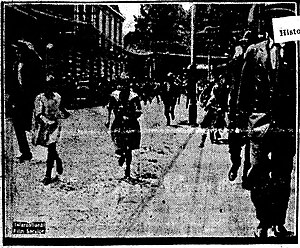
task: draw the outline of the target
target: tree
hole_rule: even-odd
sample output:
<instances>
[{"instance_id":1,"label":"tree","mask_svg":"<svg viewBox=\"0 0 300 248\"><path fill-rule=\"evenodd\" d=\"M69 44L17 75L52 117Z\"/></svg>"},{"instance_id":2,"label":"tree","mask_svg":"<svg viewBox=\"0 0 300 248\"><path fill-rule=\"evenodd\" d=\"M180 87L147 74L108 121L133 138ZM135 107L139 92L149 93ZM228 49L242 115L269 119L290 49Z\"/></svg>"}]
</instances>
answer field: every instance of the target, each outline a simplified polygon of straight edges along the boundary
<instances>
[{"instance_id":1,"label":"tree","mask_svg":"<svg viewBox=\"0 0 300 248\"><path fill-rule=\"evenodd\" d=\"M187 39L190 28L187 14L180 4L141 4L141 12L139 16L135 17L135 22L136 22L134 35L138 48L149 51L177 53L184 53L188 52L189 40Z\"/></svg>"}]
</instances>

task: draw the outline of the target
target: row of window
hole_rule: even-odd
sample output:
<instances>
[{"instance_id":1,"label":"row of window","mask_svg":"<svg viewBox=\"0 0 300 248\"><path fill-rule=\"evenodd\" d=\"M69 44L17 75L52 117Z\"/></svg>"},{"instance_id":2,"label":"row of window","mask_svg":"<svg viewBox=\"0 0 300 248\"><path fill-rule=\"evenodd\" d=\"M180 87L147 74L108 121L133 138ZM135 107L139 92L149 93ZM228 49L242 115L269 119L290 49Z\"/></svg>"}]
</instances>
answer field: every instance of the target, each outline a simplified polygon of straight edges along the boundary
<instances>
[{"instance_id":1,"label":"row of window","mask_svg":"<svg viewBox=\"0 0 300 248\"><path fill-rule=\"evenodd\" d=\"M123 18L119 15L110 7L106 5L100 5L96 6L90 5L77 5L75 8L75 21L81 21L86 22L91 24L103 34L110 40L116 44L122 46L122 26Z\"/></svg>"}]
</instances>

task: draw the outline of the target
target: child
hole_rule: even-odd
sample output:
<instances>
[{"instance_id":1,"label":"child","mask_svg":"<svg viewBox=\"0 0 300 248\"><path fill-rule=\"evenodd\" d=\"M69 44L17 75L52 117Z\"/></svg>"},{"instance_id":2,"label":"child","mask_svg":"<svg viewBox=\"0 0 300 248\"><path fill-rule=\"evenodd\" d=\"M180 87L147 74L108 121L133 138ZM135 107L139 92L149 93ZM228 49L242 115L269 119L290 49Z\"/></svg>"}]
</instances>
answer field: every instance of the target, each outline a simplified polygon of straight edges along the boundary
<instances>
[{"instance_id":1,"label":"child","mask_svg":"<svg viewBox=\"0 0 300 248\"><path fill-rule=\"evenodd\" d=\"M45 178L42 181L45 186L51 183L51 173L55 161L57 173L61 175L63 172L62 161L56 149L56 145L59 139L61 131L61 119L69 117L69 112L61 106L61 96L57 93L53 91L53 76L48 76L46 80L45 91L37 96L35 100L34 118L33 125L33 145L39 145L47 147L48 151L46 165L47 165Z\"/></svg>"}]
</instances>

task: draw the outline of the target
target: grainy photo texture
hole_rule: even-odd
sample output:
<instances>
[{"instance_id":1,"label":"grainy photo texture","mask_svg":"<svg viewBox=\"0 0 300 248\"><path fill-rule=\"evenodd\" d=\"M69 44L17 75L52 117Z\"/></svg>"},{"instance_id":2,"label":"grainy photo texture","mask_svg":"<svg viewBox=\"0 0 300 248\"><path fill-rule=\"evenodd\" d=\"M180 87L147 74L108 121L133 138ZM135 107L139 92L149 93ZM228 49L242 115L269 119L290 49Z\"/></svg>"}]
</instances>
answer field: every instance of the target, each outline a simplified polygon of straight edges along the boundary
<instances>
[{"instance_id":1,"label":"grainy photo texture","mask_svg":"<svg viewBox=\"0 0 300 248\"><path fill-rule=\"evenodd\" d=\"M1 100L3 245L112 245L189 244L298 244L298 182L297 130L298 40L278 43L274 39L273 19L299 15L299 5L293 2L262 3L232 2L166 2L162 1L142 2L112 1L70 2L31 2L1 1L2 42L2 63ZM284 30L280 34L296 35L299 29Z\"/></svg>"}]
</instances>

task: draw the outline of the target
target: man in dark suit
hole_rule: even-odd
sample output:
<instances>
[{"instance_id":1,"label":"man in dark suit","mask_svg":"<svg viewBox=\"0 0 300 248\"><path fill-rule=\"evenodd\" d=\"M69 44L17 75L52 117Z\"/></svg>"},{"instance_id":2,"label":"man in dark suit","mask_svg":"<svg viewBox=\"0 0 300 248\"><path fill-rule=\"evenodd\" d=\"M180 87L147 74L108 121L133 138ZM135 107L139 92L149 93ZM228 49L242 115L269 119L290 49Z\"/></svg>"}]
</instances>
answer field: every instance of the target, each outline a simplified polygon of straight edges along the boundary
<instances>
[{"instance_id":1,"label":"man in dark suit","mask_svg":"<svg viewBox=\"0 0 300 248\"><path fill-rule=\"evenodd\" d=\"M258 229L255 232L255 236L265 238L270 236L281 237L291 236L293 234L284 228L290 193L291 174L293 169L293 158L295 154L296 143L295 136L296 112L296 50L294 42L289 42L282 44L275 44L273 39L272 18L294 15L294 5L282 4L267 4L265 8L264 14L267 39L259 43L248 46L245 56L245 62L242 70L240 87L237 100L237 106L239 113L240 128L248 129L248 134L250 141L250 155L251 167L247 174L246 180L251 194L251 198L256 210L256 216L259 221Z\"/></svg>"},{"instance_id":2,"label":"man in dark suit","mask_svg":"<svg viewBox=\"0 0 300 248\"><path fill-rule=\"evenodd\" d=\"M18 158L20 162L24 162L26 160L31 160L32 156L26 135L26 131L30 131L32 123L32 114L34 106L34 100L39 91L40 87L44 80L42 60L35 50L31 43L23 40L19 40L7 50L11 52L6 54L6 71L5 88L6 92L9 96L10 111L21 155Z\"/></svg>"},{"instance_id":3,"label":"man in dark suit","mask_svg":"<svg viewBox=\"0 0 300 248\"><path fill-rule=\"evenodd\" d=\"M242 181L250 165L249 152L249 143L245 137L244 133L237 129L236 116L236 110L237 97L239 89L240 80L242 68L244 63L244 55L249 45L255 43L255 38L251 31L247 30L244 35L242 39L239 40L235 48L235 53L232 59L228 62L227 79L230 85L230 89L228 103L228 116L229 122L228 127L229 131L228 136L228 143L231 162L231 167L228 174L228 180L233 181L237 178L238 171L241 166L241 157L242 147L245 146L244 161ZM243 180L242 184L243 188L247 188Z\"/></svg>"}]
</instances>

